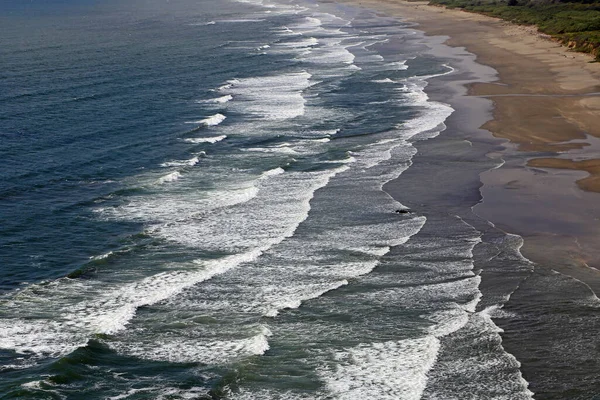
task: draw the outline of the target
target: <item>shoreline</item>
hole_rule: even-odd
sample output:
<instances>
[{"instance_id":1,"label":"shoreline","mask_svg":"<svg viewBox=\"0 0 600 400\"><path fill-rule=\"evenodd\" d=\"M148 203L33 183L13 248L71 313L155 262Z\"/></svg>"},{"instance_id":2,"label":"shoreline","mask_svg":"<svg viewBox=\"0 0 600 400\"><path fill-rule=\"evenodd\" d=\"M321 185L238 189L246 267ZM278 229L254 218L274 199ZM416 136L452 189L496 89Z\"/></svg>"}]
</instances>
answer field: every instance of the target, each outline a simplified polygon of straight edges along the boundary
<instances>
[{"instance_id":1,"label":"shoreline","mask_svg":"<svg viewBox=\"0 0 600 400\"><path fill-rule=\"evenodd\" d=\"M599 176L588 174L600 172L600 125L593 122L600 120L600 63L587 64L588 55L570 52L556 43L541 38L529 27L522 27L489 17L399 0L335 0L414 23L413 28L424 33L431 55L449 59L455 73L430 79L425 90L431 100L449 103L455 111L445 122L446 130L416 153L425 163L415 164L396 181L389 182L384 188L393 198L409 200L408 207L418 209L421 204L433 205L439 211L455 214L482 232L491 246L499 240L494 231L521 236L523 243L514 257L496 260L485 253L485 245L475 259L476 267L484 278L480 287L483 295L479 311L490 305L502 310L492 318L501 331L502 346L518 360L523 377L537 399L587 398L592 393L600 393L595 368L588 367L599 357L597 343L587 332L600 324L597 312L600 290L600 254L596 244L600 231ZM531 271L511 271L511 266L521 255L534 264ZM514 290L504 299L494 298L496 284L514 285ZM442 182L454 182L464 193L446 190ZM432 181L423 187L418 178L426 172ZM470 143L470 151L460 147L460 141ZM411 194L407 193L403 185L411 185Z\"/></svg>"},{"instance_id":2,"label":"shoreline","mask_svg":"<svg viewBox=\"0 0 600 400\"><path fill-rule=\"evenodd\" d=\"M600 114L600 63L589 63L593 58L586 54L573 52L538 33L534 27L519 26L487 16L428 5L424 2L408 2L401 0L337 0L388 14L416 24L415 28L430 36L442 36L442 43L474 54L476 63L494 68L498 77L492 81L466 84L464 98L483 98L493 103L492 116L484 119L472 113L480 127L496 138L506 140L502 150L487 155L505 162L502 167L481 173L481 203L474 207L474 212L504 231L522 236L525 241L522 251L526 258L585 282L596 293L600 295L600 253L596 249L596 238L600 236L600 211L595 208L600 190Z\"/></svg>"}]
</instances>

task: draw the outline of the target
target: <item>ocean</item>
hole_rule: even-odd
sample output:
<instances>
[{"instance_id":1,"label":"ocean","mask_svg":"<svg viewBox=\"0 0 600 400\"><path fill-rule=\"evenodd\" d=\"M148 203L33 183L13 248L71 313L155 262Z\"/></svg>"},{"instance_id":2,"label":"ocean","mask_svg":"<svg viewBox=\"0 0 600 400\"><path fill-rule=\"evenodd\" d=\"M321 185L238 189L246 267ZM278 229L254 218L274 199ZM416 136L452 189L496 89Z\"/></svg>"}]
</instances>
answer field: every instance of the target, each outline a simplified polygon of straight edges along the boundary
<instances>
[{"instance_id":1,"label":"ocean","mask_svg":"<svg viewBox=\"0 0 600 400\"><path fill-rule=\"evenodd\" d=\"M514 356L503 348L501 330L492 318L512 318L502 307L535 267L519 254L522 239L499 231L470 211L480 199L478 173L502 164L483 155L496 144L443 136L453 108L445 102L431 100L424 90L432 79L451 79L457 72L450 59L431 53L430 40L407 23L365 10L329 2L299 1L150 0L34 2L27 5L9 2L1 6L0 89L0 393L2 399L527 399L533 396Z\"/></svg>"}]
</instances>

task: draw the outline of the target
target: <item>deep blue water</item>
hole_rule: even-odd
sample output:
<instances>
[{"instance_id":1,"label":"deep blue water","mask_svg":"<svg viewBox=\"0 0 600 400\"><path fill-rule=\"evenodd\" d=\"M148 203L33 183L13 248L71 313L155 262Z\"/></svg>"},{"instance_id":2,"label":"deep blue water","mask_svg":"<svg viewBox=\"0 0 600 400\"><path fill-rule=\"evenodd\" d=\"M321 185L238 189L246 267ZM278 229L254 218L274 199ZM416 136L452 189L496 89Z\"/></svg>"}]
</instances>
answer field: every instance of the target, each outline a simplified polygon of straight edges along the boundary
<instances>
[{"instance_id":1,"label":"deep blue water","mask_svg":"<svg viewBox=\"0 0 600 400\"><path fill-rule=\"evenodd\" d=\"M185 152L188 146L176 139L186 127L181 122L189 115L200 111L193 100L212 83L233 76L233 71L218 66L220 61L210 54L218 44L205 40L206 28L188 26L203 19L201 11L189 17L176 12L187 12L181 2L172 14L149 3L140 13L135 3L113 11L114 4L82 14L36 17L24 24L18 19L6 18L11 34L3 47L2 112L3 159L2 182L3 214L2 237L10 237L10 245L2 255L15 267L2 272L12 274L2 277L3 286L10 288L22 281L56 278L76 269L90 256L119 246L119 241L140 228L121 223L103 223L90 214L90 206L96 199L127 187L119 182L125 178ZM231 60L236 51L223 50L220 60ZM241 35L239 24L231 24L231 38ZM216 30L226 41L230 28ZM69 234L61 234L68 226ZM17 214L27 218L14 218Z\"/></svg>"},{"instance_id":2,"label":"deep blue water","mask_svg":"<svg viewBox=\"0 0 600 400\"><path fill-rule=\"evenodd\" d=\"M454 73L449 61L427 53L427 40L405 23L342 5L284 1L276 3L174 0L140 0L10 3L1 4L0 89L0 292L0 365L2 398L105 398L420 399L469 391L477 398L531 398L517 361L504 350L489 311L514 289L514 281L504 285L481 308L480 274L474 266L474 251L484 233L456 215L425 207L420 212L401 216L393 211L403 207L401 193L392 198L382 188L411 168L418 144L438 136L453 108L430 100L423 91L429 78ZM518 254L519 239L500 235L493 249L506 253L516 278L530 271L529 263ZM476 373L483 383L466 389L461 382ZM467 151L463 141L447 145L458 153Z\"/></svg>"}]
</instances>

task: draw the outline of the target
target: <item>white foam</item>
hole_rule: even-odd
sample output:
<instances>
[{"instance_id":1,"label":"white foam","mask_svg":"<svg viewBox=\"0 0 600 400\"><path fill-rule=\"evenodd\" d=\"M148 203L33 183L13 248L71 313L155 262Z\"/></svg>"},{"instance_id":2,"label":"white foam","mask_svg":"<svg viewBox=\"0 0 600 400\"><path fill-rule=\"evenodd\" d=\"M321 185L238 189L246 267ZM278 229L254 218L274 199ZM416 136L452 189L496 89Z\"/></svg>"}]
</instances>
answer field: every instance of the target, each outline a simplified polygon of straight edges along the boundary
<instances>
[{"instance_id":1,"label":"white foam","mask_svg":"<svg viewBox=\"0 0 600 400\"><path fill-rule=\"evenodd\" d=\"M303 285L302 287L297 287L294 293L287 292L282 297L281 293L271 297L275 298L268 305L263 313L266 317L276 317L281 310L299 308L304 301L317 298L328 292L339 288L348 284L348 280L342 280L340 281L324 284ZM265 300L269 301L267 296Z\"/></svg>"},{"instance_id":2,"label":"white foam","mask_svg":"<svg viewBox=\"0 0 600 400\"><path fill-rule=\"evenodd\" d=\"M337 223L328 224L328 228L325 232L313 234L310 238L311 248L304 248L305 242L299 242L292 237L278 244L276 252L279 256L275 264L270 263L268 268L264 265L247 265L243 270L244 285L236 287L235 304L216 302L209 303L211 311L219 315L226 311L222 307L258 312L265 316L275 316L283 309L299 307L304 301L316 298L347 283L349 278L355 278L369 273L378 265L380 257L389 252L390 248L404 243L422 227L425 222L424 216L407 220L390 219L385 222L369 225L352 223L348 226L342 222L339 228ZM355 173L342 174L344 177L362 188L361 192L382 194L387 202L392 201L379 190L384 181L391 179L389 175L375 172L357 180ZM333 249L361 254L368 259L360 262L336 262L332 260L328 263L328 254ZM372 210L378 202L369 199L365 205L356 205L353 197L349 200L356 207ZM398 205L382 202L381 208L392 209ZM238 273L232 272L229 278L239 281ZM391 162L389 168L396 173L397 165ZM343 199L336 197L334 201L338 204L344 203ZM224 293L222 298L231 298ZM285 172L293 176L294 172ZM297 260L305 260L301 264ZM357 243L363 244L361 248ZM336 182L342 178L336 178Z\"/></svg>"},{"instance_id":3,"label":"white foam","mask_svg":"<svg viewBox=\"0 0 600 400\"><path fill-rule=\"evenodd\" d=\"M247 338L242 339L203 341L202 338L195 339L179 340L174 336L155 339L154 343L140 342L111 342L111 348L122 353L151 360L181 363L195 363L200 362L208 364L225 364L244 357L261 355L270 349L268 339L272 334L266 325L258 325L255 334Z\"/></svg>"},{"instance_id":4,"label":"white foam","mask_svg":"<svg viewBox=\"0 0 600 400\"><path fill-rule=\"evenodd\" d=\"M390 69L395 70L406 70L409 68L408 65L406 65L407 60L402 60L404 61L399 61L390 63L386 66L390 67Z\"/></svg>"},{"instance_id":5,"label":"white foam","mask_svg":"<svg viewBox=\"0 0 600 400\"><path fill-rule=\"evenodd\" d=\"M152 221L153 228L149 233L184 245L212 251L258 250L259 254L291 237L299 223L306 219L310 206L309 202L315 190L326 185L331 177L346 170L346 167L337 170L305 173L291 172L282 173L282 169L274 169L262 175L249 200L243 202L244 208L229 210L220 203L199 221L187 217L203 208L186 198L152 199L143 197L115 211L121 217ZM281 309L298 307L304 301L318 297L347 283L347 279L369 273L378 263L377 258L366 262L331 266L323 270L316 281L305 282L299 277L311 277L323 269L321 264L299 268L294 276L284 275L285 280L273 285L254 285L248 287L248 293L241 289L236 301L236 309L256 312L274 317ZM73 331L85 326L91 328L84 333L91 334L99 327L100 332L116 333L122 331L134 315L137 307L163 301L175 301L173 297L181 294L184 289L207 278L204 271L159 274L107 295L119 304L103 301L99 306L87 305L88 310L106 310L101 318L74 318L70 320L77 329L70 329L70 336L79 337ZM245 354L256 354L268 347L267 338L254 335L249 338L207 342L212 344L219 343L219 351L210 350L211 346L199 340L144 341L128 340L123 342L115 341L112 345L121 351L152 359L215 360L226 360ZM316 238L317 243L331 243L331 237L335 237L340 246L357 251L356 242L368 238L364 253L372 257L378 257L388 252L390 247L404 242L422 227L425 219L418 219L404 237L398 238L398 223L396 219L387 226L355 227L352 233L333 230L326 235ZM256 270L258 280L266 271L257 264L254 268L244 268L246 274ZM375 188L388 176L376 175ZM361 154L361 163L367 163L365 154ZM222 307L227 305L212 303L212 307ZM173 215L178 215L177 221L173 221ZM176 349L188 349L181 353ZM253 215L248 221L246 215ZM232 90L237 83L232 82ZM46 342L37 338L39 343Z\"/></svg>"},{"instance_id":6,"label":"white foam","mask_svg":"<svg viewBox=\"0 0 600 400\"><path fill-rule=\"evenodd\" d=\"M234 98L230 95L226 95L216 98L204 100L199 100L195 102L202 104L205 103L217 103L221 104L226 103L232 100Z\"/></svg>"},{"instance_id":7,"label":"white foam","mask_svg":"<svg viewBox=\"0 0 600 400\"><path fill-rule=\"evenodd\" d=\"M234 210L224 209L199 221L189 220L173 223L169 217L169 223L156 229L155 234L187 246L205 248L206 250L221 251L225 250L238 251L256 247L270 246L292 235L298 224L306 218L310 207L309 203L315 190L327 184L331 177L348 168L344 165L327 171L305 173L299 172L289 172L284 174L272 175L267 179L261 179L255 184L259 189L258 195L245 203L243 210Z\"/></svg>"},{"instance_id":8,"label":"white foam","mask_svg":"<svg viewBox=\"0 0 600 400\"><path fill-rule=\"evenodd\" d=\"M402 341L365 344L339 352L335 356L337 363L334 367L322 369L320 375L332 397L339 400L373 399L388 400L417 400L421 398L427 383L427 373L435 362L440 345L439 340L431 336L422 338L401 340Z\"/></svg>"},{"instance_id":9,"label":"white foam","mask_svg":"<svg viewBox=\"0 0 600 400\"><path fill-rule=\"evenodd\" d=\"M298 151L290 147L279 147L273 146L275 147L257 148L251 148L243 149L243 151L248 152L253 152L272 153L293 154L298 154Z\"/></svg>"},{"instance_id":10,"label":"white foam","mask_svg":"<svg viewBox=\"0 0 600 400\"><path fill-rule=\"evenodd\" d=\"M361 152L351 152L350 154L356 157L359 166L369 169L379 165L384 162L390 160L394 151L399 156L401 155L397 152L402 150L402 154L398 161L409 162L416 153L416 149L408 144L404 139L385 139L368 145ZM393 172L395 177L390 176L390 180L394 179L397 177L409 167L409 163L404 165L399 165Z\"/></svg>"},{"instance_id":11,"label":"white foam","mask_svg":"<svg viewBox=\"0 0 600 400\"><path fill-rule=\"evenodd\" d=\"M282 168L279 167L274 169L266 171L262 174L261 178L265 178L268 177L282 174L285 172L283 168Z\"/></svg>"},{"instance_id":12,"label":"white foam","mask_svg":"<svg viewBox=\"0 0 600 400\"><path fill-rule=\"evenodd\" d=\"M364 237L364 229L371 233L381 230L387 232L379 236L373 235L369 238L375 245L366 247L365 253L377 257L365 262L339 263L328 265L298 262L297 253L292 253L289 261L291 268L287 269L271 262L264 264L258 263L258 259L244 265L244 268L230 270L220 283L215 282L203 291L186 292L178 297L170 297L163 306L169 310L192 307L205 315L224 316L234 311L243 315L259 315L274 317L282 310L299 307L304 301L316 298L327 292L348 284L347 280L339 277L357 277L371 272L378 264L378 257L388 252L390 246L381 246L380 242L385 239L392 245L407 242L409 235L399 238L389 235L399 231L397 222L393 231L382 227L360 228L351 235L341 235L342 230L312 238L313 248L307 249L303 257L310 257L330 251L332 243L331 237L338 239L336 247ZM188 362L206 362L223 363L244 355L257 354L267 348L266 337L254 336L245 339L213 340L210 332L199 330L192 335L177 335L173 332L159 341L155 336L138 335L139 340L133 340L130 334L126 343L111 342L112 347L128 354L159 360L164 359ZM279 261L283 263L291 245L297 251L303 248L290 236L289 240L279 242L275 253L281 255ZM417 232L425 221L424 217L403 222L404 228L400 232L411 235ZM243 326L238 323L234 328L237 333ZM249 348L258 349L250 353Z\"/></svg>"},{"instance_id":13,"label":"white foam","mask_svg":"<svg viewBox=\"0 0 600 400\"><path fill-rule=\"evenodd\" d=\"M211 394L205 387L193 387L189 389L182 389L179 387L163 387L156 395L156 400L169 400L176 399L191 400L195 400L205 398Z\"/></svg>"},{"instance_id":14,"label":"white foam","mask_svg":"<svg viewBox=\"0 0 600 400\"><path fill-rule=\"evenodd\" d=\"M524 380L520 370L520 363L502 347L501 330L493 322L489 314L496 313L497 305L485 309L480 312L469 314L466 322L455 335L446 339L443 343L444 347L458 346L462 349L460 358L446 358L439 361L430 373L428 391L425 395L429 398L447 398L449 393L455 393L459 391L469 398L485 398L525 400L533 400L533 394L528 388L528 383ZM468 377L478 376L477 384L464 387L455 380L457 372ZM497 380L500 375L502 380Z\"/></svg>"},{"instance_id":15,"label":"white foam","mask_svg":"<svg viewBox=\"0 0 600 400\"><path fill-rule=\"evenodd\" d=\"M238 83L239 83L239 81L235 79L231 79L233 80L229 80L224 84L220 86L216 89L212 89L211 91L221 91L230 88L233 84Z\"/></svg>"},{"instance_id":16,"label":"white foam","mask_svg":"<svg viewBox=\"0 0 600 400\"><path fill-rule=\"evenodd\" d=\"M216 209L230 207L250 201L258 195L259 189L255 179L243 182L237 182L230 188L224 187L219 190L214 190L204 193L198 197L182 192L177 194L169 193L162 193L147 197L133 198L126 204L116 209L112 207L102 210L104 217L111 219L122 219L155 224L148 227L148 232L154 232L160 228L160 223L168 224L176 215L181 224L189 219L193 219L199 213L206 213Z\"/></svg>"},{"instance_id":17,"label":"white foam","mask_svg":"<svg viewBox=\"0 0 600 400\"><path fill-rule=\"evenodd\" d=\"M379 63L385 59L380 55L378 54L369 54L360 57L360 61L364 63L366 62L369 63Z\"/></svg>"},{"instance_id":18,"label":"white foam","mask_svg":"<svg viewBox=\"0 0 600 400\"><path fill-rule=\"evenodd\" d=\"M195 157L185 160L179 160L169 161L161 164L161 167L171 167L188 166L192 166L196 165L199 161L199 157Z\"/></svg>"},{"instance_id":19,"label":"white foam","mask_svg":"<svg viewBox=\"0 0 600 400\"><path fill-rule=\"evenodd\" d=\"M151 387L136 389L130 389L123 393L122 394L106 398L109 400L119 400L128 398L138 393L151 392L155 392L160 389L158 388L160 387L153 386Z\"/></svg>"},{"instance_id":20,"label":"white foam","mask_svg":"<svg viewBox=\"0 0 600 400\"><path fill-rule=\"evenodd\" d=\"M311 37L299 37L292 40L281 42L276 44L272 51L275 53L290 53L298 55L299 54L309 54L313 47L318 45L319 43L318 39Z\"/></svg>"},{"instance_id":21,"label":"white foam","mask_svg":"<svg viewBox=\"0 0 600 400\"><path fill-rule=\"evenodd\" d=\"M313 15L304 17L301 21L283 28L279 34L285 38L293 38L293 40L284 40L273 49L277 52L290 52L295 54L297 59L305 63L312 64L310 72L321 78L345 76L361 69L354 64L355 56L347 49L354 44L346 42L355 38L339 28L340 21L347 25L351 23L333 15L325 13L313 13Z\"/></svg>"},{"instance_id":22,"label":"white foam","mask_svg":"<svg viewBox=\"0 0 600 400\"><path fill-rule=\"evenodd\" d=\"M181 177L181 173L177 171L175 171L159 178L156 182L157 184L161 184L169 182L173 182L177 180Z\"/></svg>"},{"instance_id":23,"label":"white foam","mask_svg":"<svg viewBox=\"0 0 600 400\"><path fill-rule=\"evenodd\" d=\"M322 21L318 18L311 16L307 17L304 17L302 21L289 26L293 31L297 31L305 34L314 31L322 26Z\"/></svg>"},{"instance_id":24,"label":"white foam","mask_svg":"<svg viewBox=\"0 0 600 400\"><path fill-rule=\"evenodd\" d=\"M307 71L284 74L274 76L270 76L246 78L229 81L228 85L222 87L221 91L231 93L237 100L229 106L240 113L251 114L269 120L282 120L294 118L304 114L306 101L302 95L303 90L309 87L311 75Z\"/></svg>"},{"instance_id":25,"label":"white foam","mask_svg":"<svg viewBox=\"0 0 600 400\"><path fill-rule=\"evenodd\" d=\"M402 95L409 98L412 106L424 111L417 117L407 121L397 127L402 131L403 138L408 139L419 134L423 138L431 138L435 137L446 128L444 121L455 111L450 105L439 102L430 101L424 89L427 83L421 79L414 82L408 82L406 88L407 92Z\"/></svg>"},{"instance_id":26,"label":"white foam","mask_svg":"<svg viewBox=\"0 0 600 400\"><path fill-rule=\"evenodd\" d=\"M397 342L366 343L337 353L335 363L324 362L321 377L331 395L320 398L352 399L359 398L394 399L420 399L427 385L428 376L435 364L442 338L465 327L473 313L481 295L478 288L481 278L473 273L472 250L480 240L478 236L469 236L464 239L449 239L447 243L430 243L431 249L422 249L434 259L439 256L464 257L461 261L449 261L445 263L439 261L427 262L418 258L418 268L422 271L414 274L414 280L410 279L411 273L402 275L404 285L370 293L355 294L364 303L365 297L372 301L374 306L396 302L409 309L423 310L422 318L431 321L431 327L423 331L422 336ZM376 238L367 248L353 246L352 250L382 255L389 249L373 247L381 238ZM356 234L362 237L370 237L379 233L366 229ZM463 279L449 279L448 274L458 274ZM351 243L356 241L342 236L341 241ZM380 231L389 231L380 226ZM346 300L352 303L352 296ZM434 282L428 283L428 278Z\"/></svg>"},{"instance_id":27,"label":"white foam","mask_svg":"<svg viewBox=\"0 0 600 400\"><path fill-rule=\"evenodd\" d=\"M108 252L97 256L91 256L90 259L93 260L101 260L109 258L114 253L111 251Z\"/></svg>"},{"instance_id":28,"label":"white foam","mask_svg":"<svg viewBox=\"0 0 600 400\"><path fill-rule=\"evenodd\" d=\"M28 358L26 361L24 358L19 357L19 363L17 364L8 364L0 365L0 372L15 370L19 370L26 369L36 366L39 361L39 357ZM1 341L0 344L1 346Z\"/></svg>"},{"instance_id":29,"label":"white foam","mask_svg":"<svg viewBox=\"0 0 600 400\"><path fill-rule=\"evenodd\" d=\"M374 80L371 82L378 83L394 83L394 81L389 78L385 78L385 79L378 80Z\"/></svg>"},{"instance_id":30,"label":"white foam","mask_svg":"<svg viewBox=\"0 0 600 400\"><path fill-rule=\"evenodd\" d=\"M225 135L221 135L219 136L212 137L192 138L187 138L183 140L187 142L196 144L203 143L215 143L223 140L228 137Z\"/></svg>"},{"instance_id":31,"label":"white foam","mask_svg":"<svg viewBox=\"0 0 600 400\"><path fill-rule=\"evenodd\" d=\"M88 339L86 337L84 342L77 345L73 344L74 337L68 332L62 332L62 324L56 322L50 323L44 320L30 321L15 318L7 319L0 320L0 348L5 349L11 349L19 353L26 353L31 352L41 355L61 355L70 353L78 347L86 344Z\"/></svg>"},{"instance_id":32,"label":"white foam","mask_svg":"<svg viewBox=\"0 0 600 400\"><path fill-rule=\"evenodd\" d=\"M266 19L252 18L241 18L239 19L228 19L220 20L217 22L222 23L239 23L258 22L264 22L265 20Z\"/></svg>"},{"instance_id":33,"label":"white foam","mask_svg":"<svg viewBox=\"0 0 600 400\"><path fill-rule=\"evenodd\" d=\"M21 385L23 388L32 389L41 389L41 383L45 382L42 380L34 380L36 381L32 381L24 383Z\"/></svg>"},{"instance_id":34,"label":"white foam","mask_svg":"<svg viewBox=\"0 0 600 400\"><path fill-rule=\"evenodd\" d=\"M307 62L319 64L347 64L345 65L353 64L355 57L348 49L349 46L342 45L343 39L333 38L325 38L320 39L321 47L315 48L305 57L302 59Z\"/></svg>"},{"instance_id":35,"label":"white foam","mask_svg":"<svg viewBox=\"0 0 600 400\"><path fill-rule=\"evenodd\" d=\"M287 391L283 393L267 389L252 390L248 390L242 387L235 394L236 400L272 400L276 399L295 400L315 400L323 398L316 393L307 394L301 393L295 393L291 391Z\"/></svg>"},{"instance_id":36,"label":"white foam","mask_svg":"<svg viewBox=\"0 0 600 400\"><path fill-rule=\"evenodd\" d=\"M216 21L207 21L209 22L204 22L194 23L188 24L191 26L204 26L215 25L216 23Z\"/></svg>"},{"instance_id":37,"label":"white foam","mask_svg":"<svg viewBox=\"0 0 600 400\"><path fill-rule=\"evenodd\" d=\"M252 4L258 6L262 6L266 7L263 0L234 0L240 3L245 3Z\"/></svg>"},{"instance_id":38,"label":"white foam","mask_svg":"<svg viewBox=\"0 0 600 400\"><path fill-rule=\"evenodd\" d=\"M284 27L281 28L280 33L281 34L293 34L291 35L295 34L294 31L293 31L289 28L284 26Z\"/></svg>"},{"instance_id":39,"label":"white foam","mask_svg":"<svg viewBox=\"0 0 600 400\"><path fill-rule=\"evenodd\" d=\"M226 118L226 116L222 114L218 113L216 114L211 116L207 118L201 120L195 121L185 122L188 124L196 124L208 126L214 126L218 125L223 122Z\"/></svg>"}]
</instances>

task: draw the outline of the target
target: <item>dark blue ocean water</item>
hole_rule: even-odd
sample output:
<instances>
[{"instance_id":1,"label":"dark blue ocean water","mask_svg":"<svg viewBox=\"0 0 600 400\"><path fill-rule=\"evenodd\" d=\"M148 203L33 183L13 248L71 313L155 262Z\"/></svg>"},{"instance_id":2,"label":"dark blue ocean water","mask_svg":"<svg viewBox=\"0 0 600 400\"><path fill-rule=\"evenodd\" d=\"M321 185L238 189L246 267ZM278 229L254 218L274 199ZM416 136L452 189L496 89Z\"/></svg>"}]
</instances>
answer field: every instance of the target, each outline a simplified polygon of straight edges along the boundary
<instances>
[{"instance_id":1,"label":"dark blue ocean water","mask_svg":"<svg viewBox=\"0 0 600 400\"><path fill-rule=\"evenodd\" d=\"M506 300L489 301L479 309L481 276L474 266L474 249L484 234L459 216L424 207L419 213L400 214L402 193L392 198L382 187L412 167L416 144L438 136L453 108L430 100L424 91L428 79L455 72L448 60L429 54L426 39L406 23L342 5L284 1L274 3L182 0L69 1L0 4L0 292L0 392L4 398L167 399L194 398L281 399L397 399L450 398L466 390L477 398L531 398L517 361L503 349L489 310ZM531 269L518 253L519 238L500 236L494 248L503 250L519 277ZM514 288L510 282L489 298L504 299ZM474 374L480 375L480 384L464 387ZM452 150L465 152L463 143Z\"/></svg>"}]
</instances>

